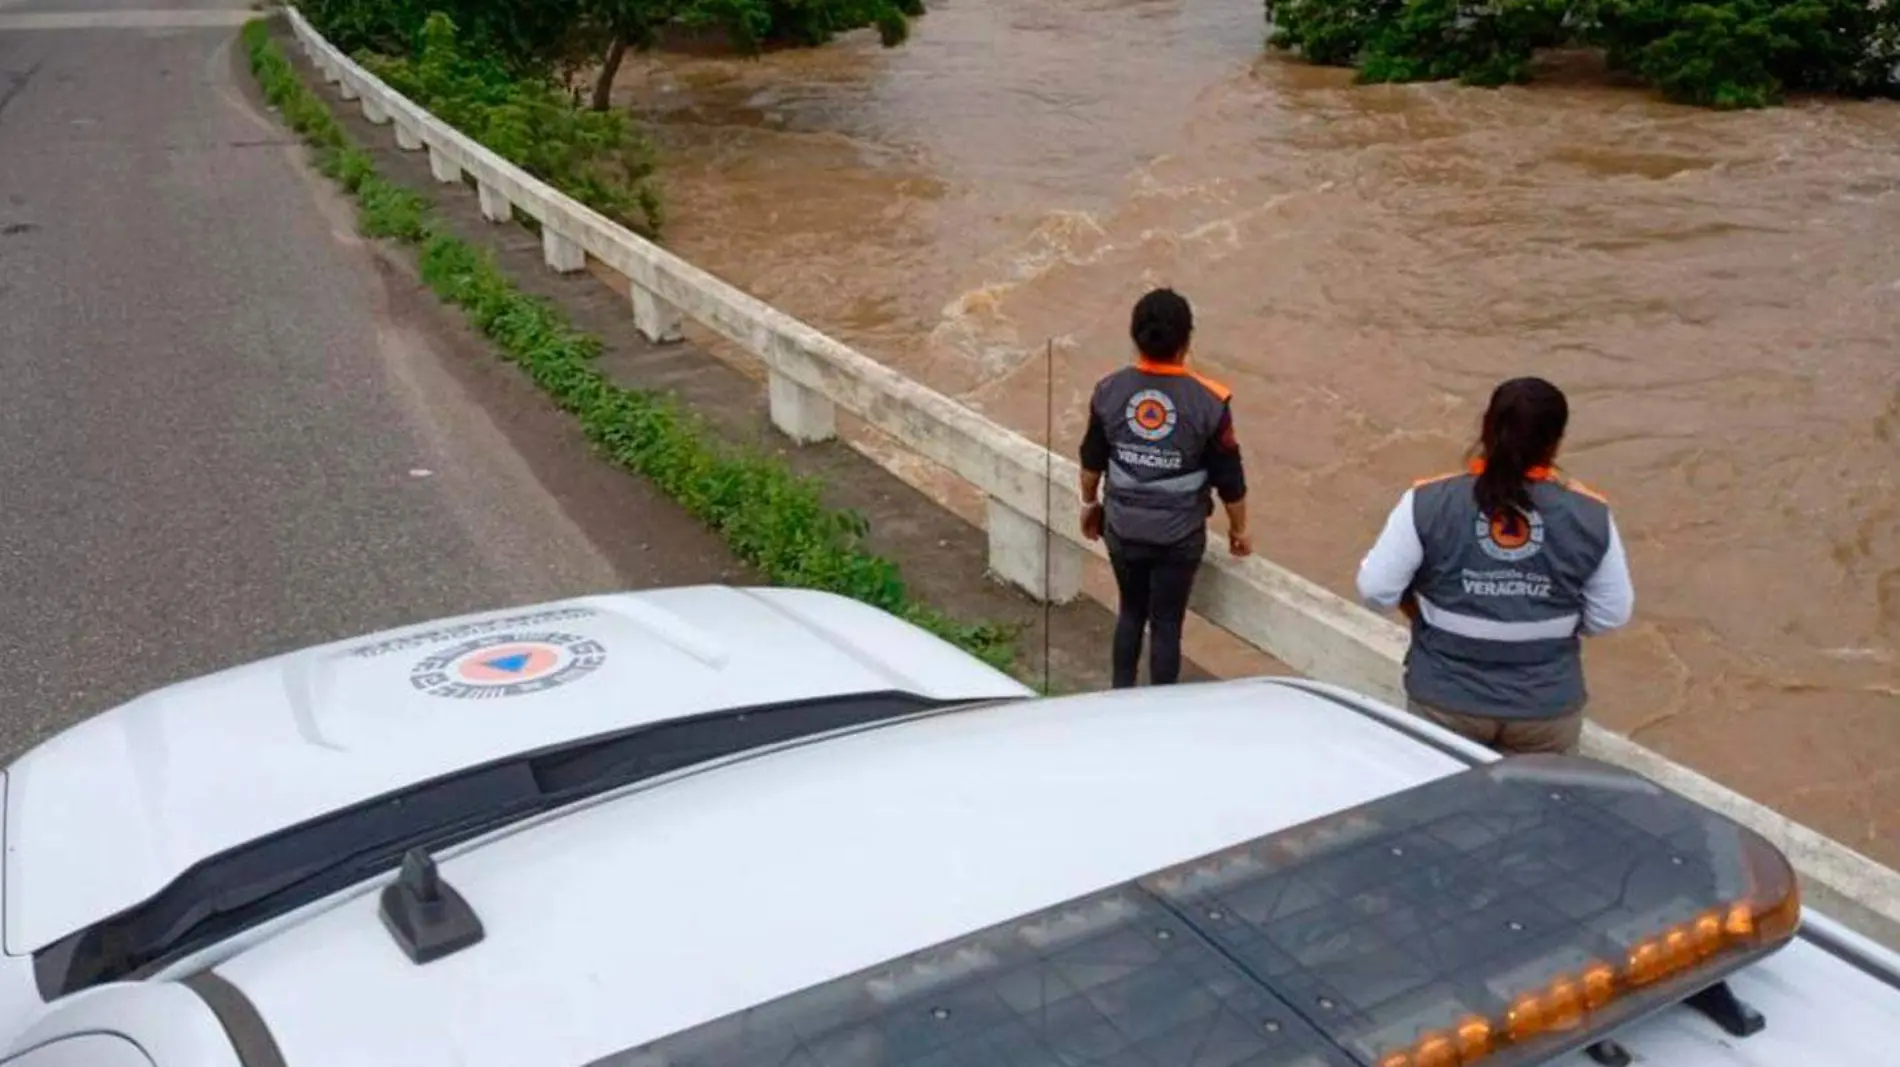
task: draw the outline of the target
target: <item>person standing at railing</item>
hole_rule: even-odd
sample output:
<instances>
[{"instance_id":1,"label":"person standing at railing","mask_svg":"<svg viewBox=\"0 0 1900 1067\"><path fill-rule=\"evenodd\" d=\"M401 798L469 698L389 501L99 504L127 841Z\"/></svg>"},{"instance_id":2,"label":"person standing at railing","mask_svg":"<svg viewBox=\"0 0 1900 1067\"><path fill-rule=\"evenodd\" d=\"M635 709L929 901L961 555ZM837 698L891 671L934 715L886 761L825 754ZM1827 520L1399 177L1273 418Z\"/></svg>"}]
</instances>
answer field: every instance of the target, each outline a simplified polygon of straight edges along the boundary
<instances>
[{"instance_id":1,"label":"person standing at railing","mask_svg":"<svg viewBox=\"0 0 1900 1067\"><path fill-rule=\"evenodd\" d=\"M1195 576L1206 549L1206 525L1215 492L1223 499L1229 520L1229 551L1237 557L1251 554L1244 469L1233 425L1230 389L1187 368L1194 319L1188 301L1165 287L1145 294L1134 307L1130 329L1138 359L1104 377L1093 390L1080 456L1083 535L1105 540L1117 584L1119 604L1112 653L1112 685L1121 688L1134 686L1145 631L1150 642L1150 684L1175 684L1180 675L1182 630ZM1097 501L1105 479L1107 492Z\"/></svg>"},{"instance_id":2,"label":"person standing at railing","mask_svg":"<svg viewBox=\"0 0 1900 1067\"><path fill-rule=\"evenodd\" d=\"M1399 607L1411 621L1412 639L1405 661L1405 684L1411 711L1500 752L1574 752L1578 746L1587 698L1579 638L1625 626L1633 613L1634 595L1622 542L1606 499L1559 472L1554 464L1568 421L1567 399L1555 385L1528 376L1497 385L1482 421L1481 438L1465 471L1420 481L1403 494L1358 572L1361 599L1378 608Z\"/></svg>"}]
</instances>

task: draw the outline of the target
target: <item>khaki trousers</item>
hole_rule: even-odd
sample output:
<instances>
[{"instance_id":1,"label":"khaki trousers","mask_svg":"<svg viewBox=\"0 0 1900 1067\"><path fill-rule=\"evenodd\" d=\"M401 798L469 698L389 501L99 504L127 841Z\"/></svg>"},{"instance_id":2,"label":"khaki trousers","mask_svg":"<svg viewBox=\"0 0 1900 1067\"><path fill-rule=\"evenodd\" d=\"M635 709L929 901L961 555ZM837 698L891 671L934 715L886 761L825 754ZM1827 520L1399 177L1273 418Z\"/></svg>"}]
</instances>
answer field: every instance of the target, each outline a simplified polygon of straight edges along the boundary
<instances>
[{"instance_id":1,"label":"khaki trousers","mask_svg":"<svg viewBox=\"0 0 1900 1067\"><path fill-rule=\"evenodd\" d=\"M1555 718L1531 719L1501 719L1473 716L1450 711L1407 698L1408 710L1462 736L1504 754L1525 753L1574 753L1578 750L1585 714L1583 709Z\"/></svg>"}]
</instances>

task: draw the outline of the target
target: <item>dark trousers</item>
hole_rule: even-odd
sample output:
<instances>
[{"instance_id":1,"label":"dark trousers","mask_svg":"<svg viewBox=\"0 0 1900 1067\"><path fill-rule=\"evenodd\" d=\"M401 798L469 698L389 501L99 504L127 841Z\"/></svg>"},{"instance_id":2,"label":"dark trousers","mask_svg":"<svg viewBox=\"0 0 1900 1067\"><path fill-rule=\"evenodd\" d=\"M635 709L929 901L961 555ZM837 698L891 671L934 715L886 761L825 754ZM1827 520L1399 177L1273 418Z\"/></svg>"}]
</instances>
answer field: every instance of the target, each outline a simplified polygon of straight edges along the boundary
<instances>
[{"instance_id":1,"label":"dark trousers","mask_svg":"<svg viewBox=\"0 0 1900 1067\"><path fill-rule=\"evenodd\" d=\"M1156 685L1176 684L1180 676L1182 629L1195 576L1206 548L1205 531L1184 542L1166 546L1125 541L1105 532L1104 538L1118 586L1119 608L1113 643L1112 687L1125 688L1135 685L1145 629L1150 643L1150 683Z\"/></svg>"}]
</instances>

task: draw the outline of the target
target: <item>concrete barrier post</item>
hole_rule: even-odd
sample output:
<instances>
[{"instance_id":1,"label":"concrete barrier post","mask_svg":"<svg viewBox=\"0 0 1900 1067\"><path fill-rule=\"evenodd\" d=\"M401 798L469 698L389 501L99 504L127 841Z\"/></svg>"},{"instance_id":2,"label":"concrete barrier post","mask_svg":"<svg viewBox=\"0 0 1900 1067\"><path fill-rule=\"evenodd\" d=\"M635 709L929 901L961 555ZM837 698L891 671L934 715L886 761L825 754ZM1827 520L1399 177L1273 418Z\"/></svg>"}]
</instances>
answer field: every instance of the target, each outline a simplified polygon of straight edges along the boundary
<instances>
[{"instance_id":1,"label":"concrete barrier post","mask_svg":"<svg viewBox=\"0 0 1900 1067\"><path fill-rule=\"evenodd\" d=\"M585 269L586 257L584 249L576 242L557 233L544 223L542 229L544 260L551 269L561 273L573 273Z\"/></svg>"},{"instance_id":2,"label":"concrete barrier post","mask_svg":"<svg viewBox=\"0 0 1900 1067\"><path fill-rule=\"evenodd\" d=\"M340 99L347 101L354 101L359 99L361 94L349 79L342 77L340 69L336 80Z\"/></svg>"},{"instance_id":3,"label":"concrete barrier post","mask_svg":"<svg viewBox=\"0 0 1900 1067\"><path fill-rule=\"evenodd\" d=\"M423 147L423 143L418 133L409 126L398 121L395 125L395 137L399 148L406 151L417 151Z\"/></svg>"},{"instance_id":4,"label":"concrete barrier post","mask_svg":"<svg viewBox=\"0 0 1900 1067\"><path fill-rule=\"evenodd\" d=\"M364 118L371 123L378 125L388 124L391 120L391 116L383 103L371 96L362 96L361 107Z\"/></svg>"},{"instance_id":5,"label":"concrete barrier post","mask_svg":"<svg viewBox=\"0 0 1900 1067\"><path fill-rule=\"evenodd\" d=\"M481 215L489 222L500 223L512 221L512 209L510 203L501 191L488 183L478 181L478 192Z\"/></svg>"},{"instance_id":6,"label":"concrete barrier post","mask_svg":"<svg viewBox=\"0 0 1900 1067\"><path fill-rule=\"evenodd\" d=\"M334 84L341 82L341 72L337 66L320 57L315 60L326 82Z\"/></svg>"},{"instance_id":7,"label":"concrete barrier post","mask_svg":"<svg viewBox=\"0 0 1900 1067\"><path fill-rule=\"evenodd\" d=\"M836 436L835 406L827 397L795 381L774 368L770 371L768 385L770 418L774 426L797 443L805 444L828 440Z\"/></svg>"},{"instance_id":8,"label":"concrete barrier post","mask_svg":"<svg viewBox=\"0 0 1900 1067\"><path fill-rule=\"evenodd\" d=\"M461 170L459 164L439 147L432 144L429 148L429 159L432 175L439 183L458 183L461 179Z\"/></svg>"},{"instance_id":9,"label":"concrete barrier post","mask_svg":"<svg viewBox=\"0 0 1900 1067\"><path fill-rule=\"evenodd\" d=\"M683 339L683 316L681 310L637 283L631 283L630 296L636 328L650 343L660 344L676 342Z\"/></svg>"},{"instance_id":10,"label":"concrete barrier post","mask_svg":"<svg viewBox=\"0 0 1900 1067\"><path fill-rule=\"evenodd\" d=\"M1027 516L993 496L987 502L987 527L990 571L998 578L1027 592L1036 600L1061 604L1072 601L1080 596L1085 552L1065 539L1053 536L1045 527L1041 518Z\"/></svg>"}]
</instances>

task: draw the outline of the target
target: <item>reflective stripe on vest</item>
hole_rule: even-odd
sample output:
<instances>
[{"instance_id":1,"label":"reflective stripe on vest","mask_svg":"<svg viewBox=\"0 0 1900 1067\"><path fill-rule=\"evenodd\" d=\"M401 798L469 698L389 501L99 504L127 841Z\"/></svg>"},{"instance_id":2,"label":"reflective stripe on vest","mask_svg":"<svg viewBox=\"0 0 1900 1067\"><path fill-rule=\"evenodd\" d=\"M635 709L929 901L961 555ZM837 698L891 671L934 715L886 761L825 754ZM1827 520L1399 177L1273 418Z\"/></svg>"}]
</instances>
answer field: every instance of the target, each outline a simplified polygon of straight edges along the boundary
<instances>
[{"instance_id":1,"label":"reflective stripe on vest","mask_svg":"<svg viewBox=\"0 0 1900 1067\"><path fill-rule=\"evenodd\" d=\"M1197 494L1208 484L1208 475L1205 469L1198 470L1167 478L1143 481L1118 462L1110 460L1108 471L1108 483L1111 488L1122 490L1141 490L1164 494Z\"/></svg>"},{"instance_id":2,"label":"reflective stripe on vest","mask_svg":"<svg viewBox=\"0 0 1900 1067\"><path fill-rule=\"evenodd\" d=\"M1416 599L1424 622L1432 627L1460 636L1476 640L1509 643L1534 642L1568 638L1576 634L1582 618L1580 613L1571 613L1545 620L1510 622L1488 619L1452 611L1440 607L1420 594Z\"/></svg>"}]
</instances>

